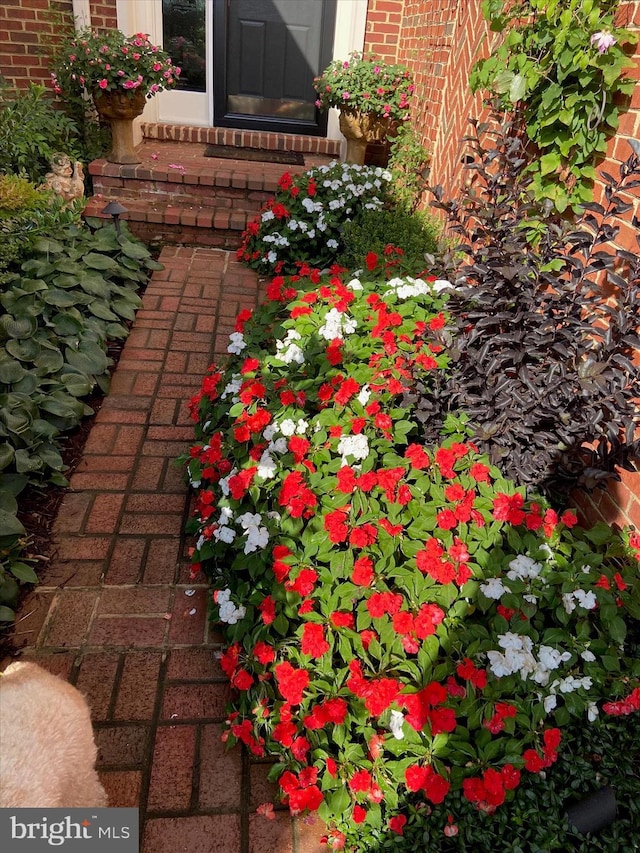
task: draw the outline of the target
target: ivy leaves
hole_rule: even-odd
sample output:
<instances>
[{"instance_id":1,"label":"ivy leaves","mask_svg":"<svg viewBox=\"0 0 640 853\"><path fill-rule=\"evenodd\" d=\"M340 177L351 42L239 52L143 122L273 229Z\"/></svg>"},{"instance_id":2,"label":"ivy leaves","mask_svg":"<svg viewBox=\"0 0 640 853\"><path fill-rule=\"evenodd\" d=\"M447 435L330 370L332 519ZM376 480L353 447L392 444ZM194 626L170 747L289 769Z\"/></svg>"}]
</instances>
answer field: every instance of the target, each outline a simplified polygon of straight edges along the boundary
<instances>
[{"instance_id":1,"label":"ivy leaves","mask_svg":"<svg viewBox=\"0 0 640 853\"><path fill-rule=\"evenodd\" d=\"M625 52L625 47L638 41L635 33L614 27L613 19L618 2L591 0L557 0L543 3L538 0L524 0L505 9L502 0L485 0L482 11L494 32L506 33L503 41L488 57L477 62L471 72L470 83L473 92L484 89L497 99L502 109L521 115L528 138L537 149L527 168L532 180L531 188L537 199L551 199L557 211L562 212L591 199L591 184L595 176L593 160L606 151L608 139L618 126L619 115L624 109L624 97L633 94L634 80L624 78L624 70L634 65ZM611 34L616 41L601 52L591 37L598 31Z\"/></svg>"}]
</instances>

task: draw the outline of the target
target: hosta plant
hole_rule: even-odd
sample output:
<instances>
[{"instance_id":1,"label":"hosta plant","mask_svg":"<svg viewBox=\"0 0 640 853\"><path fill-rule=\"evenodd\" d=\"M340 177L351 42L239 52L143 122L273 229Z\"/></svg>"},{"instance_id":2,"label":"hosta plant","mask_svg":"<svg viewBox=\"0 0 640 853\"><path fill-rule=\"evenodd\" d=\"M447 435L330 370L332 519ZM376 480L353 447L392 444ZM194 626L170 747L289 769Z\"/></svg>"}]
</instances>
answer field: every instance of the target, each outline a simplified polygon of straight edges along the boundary
<instances>
[{"instance_id":1,"label":"hosta plant","mask_svg":"<svg viewBox=\"0 0 640 853\"><path fill-rule=\"evenodd\" d=\"M462 411L472 422L474 440L511 479L557 495L578 484L589 486L615 474L616 465L632 469L640 447L637 430L640 425L640 373L632 361L640 346L640 257L632 252L612 249L620 222L631 209L640 178L640 145L632 140L633 154L620 167L618 177L603 173L604 202L587 204L575 225L555 222L532 198L522 140L508 121L501 126L474 123L475 131L467 140L475 160L470 166L471 184L458 199L436 203L447 213L450 232L459 238L462 257L450 303L452 323L440 334L451 360L449 371L430 384L417 379L415 400L427 441L434 441L447 414Z\"/></svg>"},{"instance_id":2,"label":"hosta plant","mask_svg":"<svg viewBox=\"0 0 640 853\"><path fill-rule=\"evenodd\" d=\"M602 526L581 531L571 510L558 514L541 499L531 500L482 455L452 418L447 423L450 434L427 448L405 393L416 375L426 384L448 369L448 357L435 337L445 324L448 282L384 276L384 265L369 257L366 272L354 279L336 269L325 275L305 267L295 278L276 277L268 287L268 302L253 315L239 315L225 364L211 367L191 405L198 438L187 463L195 490L193 570L203 569L213 583L212 618L223 625L228 645L221 662L234 690L225 740L244 743L253 756L274 756L273 777L292 813L314 810L326 821L330 849L415 849L400 840L409 821L427 821L432 807L463 799L481 812L491 813L516 796L522 777L549 769L564 749L563 729L573 717L587 726L605 711L640 706L640 665L625 647L627 625L640 617L636 558L640 540ZM450 823L439 813L438 834Z\"/></svg>"},{"instance_id":3,"label":"hosta plant","mask_svg":"<svg viewBox=\"0 0 640 853\"><path fill-rule=\"evenodd\" d=\"M25 532L17 516L17 497L27 483L66 485L61 447L62 434L76 426L84 416L94 414L83 399L97 388L108 390L110 374L109 342L125 338L140 302L138 294L152 269L160 268L147 249L124 229L121 235L98 219L87 224L73 223L57 229L55 237L42 234L27 240L30 232L23 235L31 256L20 264L10 264L0 296L0 528L0 604L6 608L14 604L17 591L15 580L35 581L33 570L19 558ZM0 620L11 618L10 610L0 608Z\"/></svg>"},{"instance_id":4,"label":"hosta plant","mask_svg":"<svg viewBox=\"0 0 640 853\"><path fill-rule=\"evenodd\" d=\"M379 167L360 166L334 162L327 166L316 167L299 175L283 174L279 181L279 189L243 233L242 242L237 252L238 259L262 273L296 273L300 262L323 269L334 262L343 244L341 233L344 225L358 216L360 210L380 209L383 205L391 175L388 171Z\"/></svg>"}]
</instances>

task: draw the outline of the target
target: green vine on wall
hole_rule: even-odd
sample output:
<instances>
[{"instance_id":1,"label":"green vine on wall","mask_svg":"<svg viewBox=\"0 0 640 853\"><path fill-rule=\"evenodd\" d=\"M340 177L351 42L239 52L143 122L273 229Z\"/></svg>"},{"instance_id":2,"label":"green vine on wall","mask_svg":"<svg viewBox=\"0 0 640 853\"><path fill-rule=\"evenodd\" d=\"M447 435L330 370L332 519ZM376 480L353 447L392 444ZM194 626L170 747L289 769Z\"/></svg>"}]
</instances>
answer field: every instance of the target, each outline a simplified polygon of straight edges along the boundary
<instances>
[{"instance_id":1,"label":"green vine on wall","mask_svg":"<svg viewBox=\"0 0 640 853\"><path fill-rule=\"evenodd\" d=\"M531 162L528 167L532 180L532 190L538 199L550 199L560 213L592 198L592 180L596 177L594 162L606 153L608 139L617 130L620 114L625 110L636 81L624 77L624 70L634 64L627 54L628 46L637 43L637 34L613 24L620 0L483 0L482 10L493 31L505 34L502 41L489 57L478 61L471 71L470 84L473 91L485 90L498 100L502 108L520 114L531 146Z\"/></svg>"}]
</instances>

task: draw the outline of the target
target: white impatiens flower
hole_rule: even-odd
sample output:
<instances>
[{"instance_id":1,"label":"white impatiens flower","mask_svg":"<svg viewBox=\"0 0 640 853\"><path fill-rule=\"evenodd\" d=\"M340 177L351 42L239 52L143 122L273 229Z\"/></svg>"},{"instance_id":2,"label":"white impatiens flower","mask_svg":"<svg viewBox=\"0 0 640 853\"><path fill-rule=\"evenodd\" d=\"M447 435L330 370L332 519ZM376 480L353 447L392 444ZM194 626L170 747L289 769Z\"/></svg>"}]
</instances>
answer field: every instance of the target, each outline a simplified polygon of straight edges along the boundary
<instances>
[{"instance_id":1,"label":"white impatiens flower","mask_svg":"<svg viewBox=\"0 0 640 853\"><path fill-rule=\"evenodd\" d=\"M366 459L369 454L369 450L368 439L364 434L349 436L341 436L338 445L337 449L342 458L342 466L348 465L347 458L349 455L358 461Z\"/></svg>"},{"instance_id":2,"label":"white impatiens flower","mask_svg":"<svg viewBox=\"0 0 640 853\"><path fill-rule=\"evenodd\" d=\"M555 694L551 694L544 698L543 704L545 712L549 713L557 707L557 697Z\"/></svg>"},{"instance_id":3,"label":"white impatiens flower","mask_svg":"<svg viewBox=\"0 0 640 853\"><path fill-rule=\"evenodd\" d=\"M335 308L331 308L326 314L324 324L318 329L318 334L326 340L332 341L336 338L343 339L345 335L353 333L357 327L357 323L355 319L346 315Z\"/></svg>"},{"instance_id":4,"label":"white impatiens flower","mask_svg":"<svg viewBox=\"0 0 640 853\"><path fill-rule=\"evenodd\" d=\"M246 608L242 605L237 606L230 600L231 592L229 588L216 591L214 598L219 610L219 617L221 621L231 625L235 624L245 616L246 612Z\"/></svg>"},{"instance_id":5,"label":"white impatiens flower","mask_svg":"<svg viewBox=\"0 0 640 853\"><path fill-rule=\"evenodd\" d=\"M592 662L596 660L594 653L589 650L584 650L581 654L582 659L586 661L587 662Z\"/></svg>"},{"instance_id":6,"label":"white impatiens flower","mask_svg":"<svg viewBox=\"0 0 640 853\"><path fill-rule=\"evenodd\" d=\"M437 293L447 289L452 289L453 285L447 280L442 279L438 279L431 283L431 288Z\"/></svg>"},{"instance_id":7,"label":"white impatiens flower","mask_svg":"<svg viewBox=\"0 0 640 853\"><path fill-rule=\"evenodd\" d=\"M595 721L599 714L599 709L596 703L591 701L587 703L587 718L589 722Z\"/></svg>"},{"instance_id":8,"label":"white impatiens flower","mask_svg":"<svg viewBox=\"0 0 640 853\"><path fill-rule=\"evenodd\" d=\"M231 396L235 397L239 391L242 384L242 378L240 374L234 374L231 379L227 384L221 394L221 399L225 399L227 396Z\"/></svg>"},{"instance_id":9,"label":"white impatiens flower","mask_svg":"<svg viewBox=\"0 0 640 853\"><path fill-rule=\"evenodd\" d=\"M358 278L354 278L349 282L347 283L346 287L354 291L363 290L363 287Z\"/></svg>"},{"instance_id":10,"label":"white impatiens flower","mask_svg":"<svg viewBox=\"0 0 640 853\"><path fill-rule=\"evenodd\" d=\"M246 539L244 550L245 555L251 553L259 549L263 549L268 544L269 538L268 528L261 526L262 518L259 513L253 513L247 512L237 517L237 521L245 531Z\"/></svg>"},{"instance_id":11,"label":"white impatiens flower","mask_svg":"<svg viewBox=\"0 0 640 853\"><path fill-rule=\"evenodd\" d=\"M335 239L331 238L327 241L327 247L334 250L338 248L338 243Z\"/></svg>"},{"instance_id":12,"label":"white impatiens flower","mask_svg":"<svg viewBox=\"0 0 640 853\"><path fill-rule=\"evenodd\" d=\"M362 385L362 387L356 399L360 402L362 406L366 406L371 396L371 393L369 384Z\"/></svg>"},{"instance_id":13,"label":"white impatiens flower","mask_svg":"<svg viewBox=\"0 0 640 853\"><path fill-rule=\"evenodd\" d=\"M595 608L597 604L597 600L595 594L591 591L586 591L581 589L577 589L571 592L562 594L562 601L565 611L569 614L573 612L578 605L587 611Z\"/></svg>"},{"instance_id":14,"label":"white impatiens flower","mask_svg":"<svg viewBox=\"0 0 640 853\"><path fill-rule=\"evenodd\" d=\"M489 578L485 583L480 586L480 591L489 599L499 600L508 591L500 578Z\"/></svg>"},{"instance_id":15,"label":"white impatiens flower","mask_svg":"<svg viewBox=\"0 0 640 853\"><path fill-rule=\"evenodd\" d=\"M291 437L295 433L296 429L296 423L291 419L286 419L279 423L280 430L283 436Z\"/></svg>"},{"instance_id":16,"label":"white impatiens flower","mask_svg":"<svg viewBox=\"0 0 640 853\"><path fill-rule=\"evenodd\" d=\"M234 475L238 473L238 470L235 466L229 473L226 477L221 478L219 481L219 486L224 496L228 497L230 493L229 481Z\"/></svg>"},{"instance_id":17,"label":"white impatiens flower","mask_svg":"<svg viewBox=\"0 0 640 853\"><path fill-rule=\"evenodd\" d=\"M236 536L236 531L232 528L228 526L222 526L213 530L213 537L218 540L227 544L231 544L234 540Z\"/></svg>"},{"instance_id":18,"label":"white impatiens flower","mask_svg":"<svg viewBox=\"0 0 640 853\"><path fill-rule=\"evenodd\" d=\"M300 435L304 435L308 429L309 425L308 421L304 420L303 418L299 418L296 425L296 434Z\"/></svg>"},{"instance_id":19,"label":"white impatiens flower","mask_svg":"<svg viewBox=\"0 0 640 853\"><path fill-rule=\"evenodd\" d=\"M403 728L404 716L400 711L395 710L391 710L390 714L389 729L392 733L395 739L402 740L404 736Z\"/></svg>"},{"instance_id":20,"label":"white impatiens flower","mask_svg":"<svg viewBox=\"0 0 640 853\"><path fill-rule=\"evenodd\" d=\"M227 352L231 354L240 354L246 347L243 334L242 332L234 332L229 335L230 343L227 348Z\"/></svg>"},{"instance_id":21,"label":"white impatiens flower","mask_svg":"<svg viewBox=\"0 0 640 853\"><path fill-rule=\"evenodd\" d=\"M273 211L271 210L266 210L268 211L264 211L261 215L261 221L264 222L270 221L274 219L275 215Z\"/></svg>"},{"instance_id":22,"label":"white impatiens flower","mask_svg":"<svg viewBox=\"0 0 640 853\"><path fill-rule=\"evenodd\" d=\"M266 448L263 452L258 464L257 476L265 479L269 479L275 476L277 469L277 464L267 449Z\"/></svg>"},{"instance_id":23,"label":"white impatiens flower","mask_svg":"<svg viewBox=\"0 0 640 853\"><path fill-rule=\"evenodd\" d=\"M290 364L294 362L299 364L303 364L305 360L303 350L294 342L302 339L301 335L293 329L289 329L284 339L276 341L277 357L286 364Z\"/></svg>"},{"instance_id":24,"label":"white impatiens flower","mask_svg":"<svg viewBox=\"0 0 640 853\"><path fill-rule=\"evenodd\" d=\"M512 580L526 580L535 579L540 573L542 566L526 555L519 555L509 563L510 572L507 572L507 577Z\"/></svg>"}]
</instances>

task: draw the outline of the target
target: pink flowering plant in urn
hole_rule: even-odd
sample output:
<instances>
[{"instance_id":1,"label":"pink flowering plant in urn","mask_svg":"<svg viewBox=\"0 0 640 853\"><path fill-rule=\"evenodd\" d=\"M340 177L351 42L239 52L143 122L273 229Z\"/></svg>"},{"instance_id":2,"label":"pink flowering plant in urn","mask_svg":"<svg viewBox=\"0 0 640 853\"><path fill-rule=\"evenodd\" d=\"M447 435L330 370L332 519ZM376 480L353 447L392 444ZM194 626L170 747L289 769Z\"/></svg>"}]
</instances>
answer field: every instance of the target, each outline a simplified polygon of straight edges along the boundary
<instances>
[{"instance_id":1,"label":"pink flowering plant in urn","mask_svg":"<svg viewBox=\"0 0 640 853\"><path fill-rule=\"evenodd\" d=\"M350 55L348 60L334 60L314 81L314 87L318 95L316 106L324 111L332 107L353 109L364 113L373 112L385 118L402 121L408 117L411 100L414 89L412 74L406 66L389 64L374 56L366 57L361 53L355 52Z\"/></svg>"},{"instance_id":2,"label":"pink flowering plant in urn","mask_svg":"<svg viewBox=\"0 0 640 853\"><path fill-rule=\"evenodd\" d=\"M176 85L181 69L174 65L169 55L158 46L152 44L147 34L139 33L127 37L119 30L100 31L85 30L76 34L58 51L56 63L51 75L53 89L58 95L69 91L79 93L86 91L95 96L98 92L120 92L133 96L140 91L149 96Z\"/></svg>"},{"instance_id":3,"label":"pink flowering plant in urn","mask_svg":"<svg viewBox=\"0 0 640 853\"><path fill-rule=\"evenodd\" d=\"M567 748L565 732L577 720L583 726L640 709L640 666L628 636L640 617L638 578L640 536L600 526L584 531L571 510L558 510L505 477L468 438L463 417L447 419L440 443L425 447L408 391L418 375L426 383L449 366L445 344L453 326L447 312L448 281L400 275L393 256L370 253L357 275L337 267L323 273L303 263L296 275L271 279L263 306L239 313L224 362L211 366L190 406L198 437L186 461L195 496L192 522L194 578L202 569L212 582L211 618L223 628L227 646L220 660L232 688L224 741L244 744L251 755L275 761L271 774L290 813L316 812L325 823L328 850L420 850L429 826L443 840L457 835L463 808L483 819L513 801L527 781L550 771Z\"/></svg>"}]
</instances>

